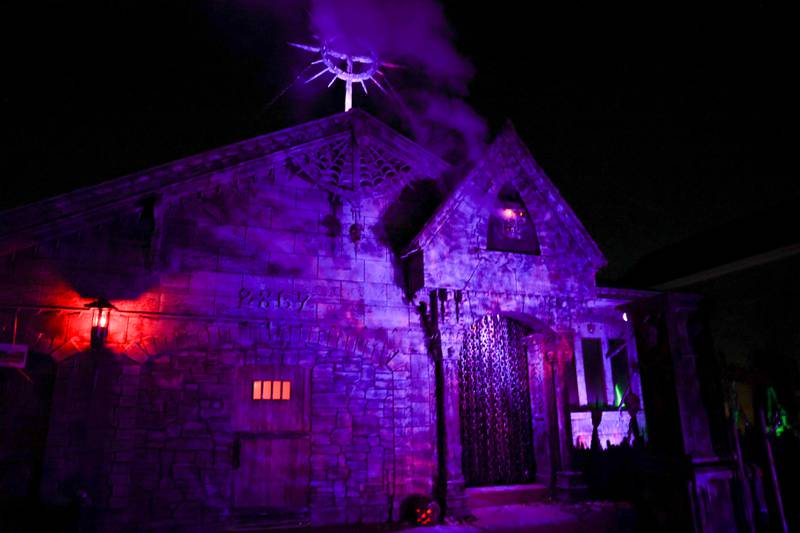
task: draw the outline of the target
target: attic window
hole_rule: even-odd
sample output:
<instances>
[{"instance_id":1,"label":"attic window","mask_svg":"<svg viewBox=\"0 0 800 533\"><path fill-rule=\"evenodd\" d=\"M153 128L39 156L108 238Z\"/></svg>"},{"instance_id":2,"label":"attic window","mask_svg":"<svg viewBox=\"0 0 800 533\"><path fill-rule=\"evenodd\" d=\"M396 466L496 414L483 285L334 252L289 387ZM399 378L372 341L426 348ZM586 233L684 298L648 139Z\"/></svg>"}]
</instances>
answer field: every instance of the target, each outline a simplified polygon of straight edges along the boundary
<instances>
[{"instance_id":1,"label":"attic window","mask_svg":"<svg viewBox=\"0 0 800 533\"><path fill-rule=\"evenodd\" d=\"M487 244L488 250L538 255L540 251L538 240L534 226L526 207L519 194L510 184L506 184L500 191L493 207L489 222Z\"/></svg>"}]
</instances>

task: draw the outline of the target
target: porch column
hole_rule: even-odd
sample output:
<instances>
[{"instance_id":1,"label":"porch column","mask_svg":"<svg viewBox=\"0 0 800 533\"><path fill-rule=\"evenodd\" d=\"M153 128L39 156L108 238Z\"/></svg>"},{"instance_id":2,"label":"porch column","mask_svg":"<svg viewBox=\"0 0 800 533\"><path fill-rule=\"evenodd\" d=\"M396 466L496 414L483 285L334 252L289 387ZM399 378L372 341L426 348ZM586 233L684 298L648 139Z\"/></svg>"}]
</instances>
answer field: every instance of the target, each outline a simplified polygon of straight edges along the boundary
<instances>
[{"instance_id":1,"label":"porch column","mask_svg":"<svg viewBox=\"0 0 800 533\"><path fill-rule=\"evenodd\" d=\"M544 334L533 334L525 337L528 354L529 378L531 402L532 433L536 468L536 479L538 483L554 486L555 469L552 463L551 442L549 438L553 433L552 400L548 391L552 390L552 379L550 365L545 362L545 349Z\"/></svg>"},{"instance_id":2,"label":"porch column","mask_svg":"<svg viewBox=\"0 0 800 533\"><path fill-rule=\"evenodd\" d=\"M737 522L737 505L741 506L734 492L737 476L735 464L730 458L716 456L708 408L714 408L719 415L722 407L707 400L720 401L711 395L704 397L704 387L712 384L700 380L700 366L704 359L713 357L713 348L707 336L705 320L699 308L699 296L667 293L632 302L623 306L634 328L648 433L648 451L659 459L648 463L642 471L648 485L674 487L671 491L675 496L668 500L651 498L643 503L673 520L664 527L705 532L748 530L750 526L743 517ZM671 469L658 465L680 465ZM681 518L692 517L691 524Z\"/></svg>"},{"instance_id":3,"label":"porch column","mask_svg":"<svg viewBox=\"0 0 800 533\"><path fill-rule=\"evenodd\" d=\"M534 448L538 482L548 484L551 488L555 487L556 475L558 471L570 469L572 462L571 422L569 413L568 386L566 379L568 375L567 366L573 357L572 336L569 332L560 334L534 334L525 338L529 349L529 368Z\"/></svg>"},{"instance_id":4,"label":"porch column","mask_svg":"<svg viewBox=\"0 0 800 533\"><path fill-rule=\"evenodd\" d=\"M568 332L560 332L553 341L552 350L547 350L553 354L556 384L555 388L556 396L556 409L558 420L558 447L561 470L568 470L572 468L572 442L571 419L569 408L569 387L567 381L570 374L567 370L574 356L572 334Z\"/></svg>"},{"instance_id":5,"label":"porch column","mask_svg":"<svg viewBox=\"0 0 800 533\"><path fill-rule=\"evenodd\" d=\"M439 438L444 440L445 467L444 472L440 472L440 476L444 475L444 485L446 509L448 516L464 516L470 513L466 503L465 490L465 483L462 468L462 453L460 425L459 399L460 395L459 385L459 359L458 336L456 332L444 332L442 334L442 360L437 363L437 372L441 377L441 382L437 383L437 387L441 387L443 416L439 423Z\"/></svg>"}]
</instances>

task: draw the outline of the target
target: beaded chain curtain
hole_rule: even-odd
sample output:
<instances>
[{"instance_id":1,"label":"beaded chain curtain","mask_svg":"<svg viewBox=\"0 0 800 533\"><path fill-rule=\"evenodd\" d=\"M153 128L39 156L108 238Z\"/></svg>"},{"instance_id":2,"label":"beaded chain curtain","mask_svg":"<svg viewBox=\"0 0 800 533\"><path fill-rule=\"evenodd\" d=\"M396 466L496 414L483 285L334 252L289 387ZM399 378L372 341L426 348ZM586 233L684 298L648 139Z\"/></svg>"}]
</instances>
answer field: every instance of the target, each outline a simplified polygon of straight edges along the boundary
<instances>
[{"instance_id":1,"label":"beaded chain curtain","mask_svg":"<svg viewBox=\"0 0 800 533\"><path fill-rule=\"evenodd\" d=\"M521 324L497 315L487 315L471 326L466 333L459 363L461 435L463 470L467 486L503 485L532 482L535 471L532 438L531 415L528 376L527 350L522 340L527 331Z\"/></svg>"}]
</instances>

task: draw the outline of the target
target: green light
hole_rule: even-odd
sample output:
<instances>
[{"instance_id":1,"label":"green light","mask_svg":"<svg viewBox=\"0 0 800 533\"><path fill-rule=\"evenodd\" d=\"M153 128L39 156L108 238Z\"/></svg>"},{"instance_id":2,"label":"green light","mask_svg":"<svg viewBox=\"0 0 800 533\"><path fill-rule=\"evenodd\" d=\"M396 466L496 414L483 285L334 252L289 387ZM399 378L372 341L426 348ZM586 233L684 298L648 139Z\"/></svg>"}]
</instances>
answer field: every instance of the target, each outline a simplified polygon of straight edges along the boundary
<instances>
[{"instance_id":1,"label":"green light","mask_svg":"<svg viewBox=\"0 0 800 533\"><path fill-rule=\"evenodd\" d=\"M620 388L619 384L615 384L614 388L615 394L615 404L617 408L622 407L622 404L623 394Z\"/></svg>"},{"instance_id":2,"label":"green light","mask_svg":"<svg viewBox=\"0 0 800 533\"><path fill-rule=\"evenodd\" d=\"M771 428L777 437L780 437L785 431L791 427L788 421L788 414L778 401L777 394L773 387L769 387L767 390L767 418L770 422L774 420L774 427Z\"/></svg>"}]
</instances>

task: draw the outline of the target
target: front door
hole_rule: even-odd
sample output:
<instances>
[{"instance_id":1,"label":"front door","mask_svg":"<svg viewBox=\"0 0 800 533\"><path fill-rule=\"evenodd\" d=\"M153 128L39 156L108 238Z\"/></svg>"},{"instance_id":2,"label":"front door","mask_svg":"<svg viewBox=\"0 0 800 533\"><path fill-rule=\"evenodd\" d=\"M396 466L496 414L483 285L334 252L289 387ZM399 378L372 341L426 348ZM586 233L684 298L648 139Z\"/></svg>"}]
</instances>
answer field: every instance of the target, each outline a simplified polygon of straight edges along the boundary
<instances>
[{"instance_id":1,"label":"front door","mask_svg":"<svg viewBox=\"0 0 800 533\"><path fill-rule=\"evenodd\" d=\"M466 486L506 485L532 482L535 474L528 375L527 352L523 338L527 331L520 323L497 315L487 315L467 328L459 362L462 465Z\"/></svg>"},{"instance_id":2,"label":"front door","mask_svg":"<svg viewBox=\"0 0 800 533\"><path fill-rule=\"evenodd\" d=\"M259 514L303 513L308 505L309 461L309 439L305 437L274 437L270 435L254 435L240 434L237 442L235 452L238 456L234 470L233 507L241 512Z\"/></svg>"},{"instance_id":3,"label":"front door","mask_svg":"<svg viewBox=\"0 0 800 533\"><path fill-rule=\"evenodd\" d=\"M233 421L235 436L232 471L231 499L234 511L242 520L279 521L304 515L308 512L309 494L310 435L309 430L309 376L308 369L276 365L254 365L239 368L237 394L233 411Z\"/></svg>"}]
</instances>

